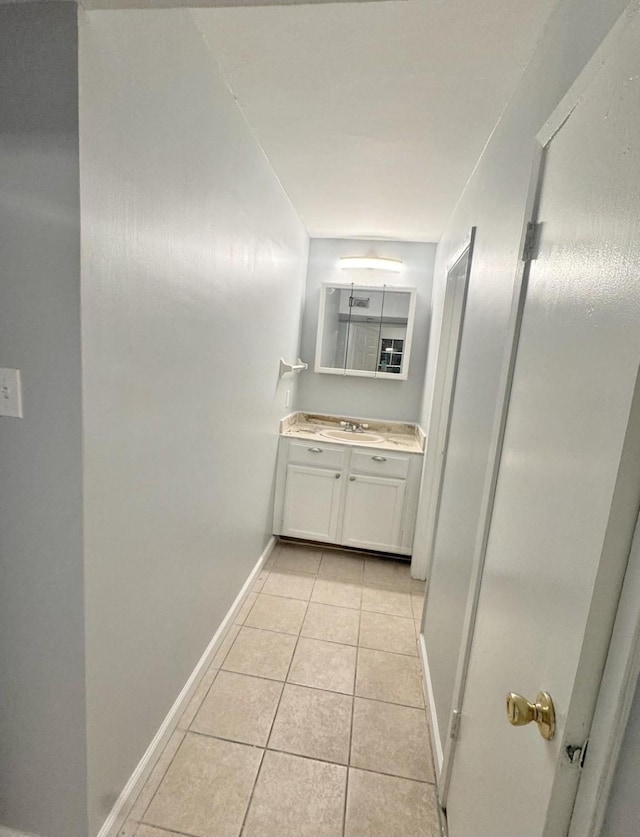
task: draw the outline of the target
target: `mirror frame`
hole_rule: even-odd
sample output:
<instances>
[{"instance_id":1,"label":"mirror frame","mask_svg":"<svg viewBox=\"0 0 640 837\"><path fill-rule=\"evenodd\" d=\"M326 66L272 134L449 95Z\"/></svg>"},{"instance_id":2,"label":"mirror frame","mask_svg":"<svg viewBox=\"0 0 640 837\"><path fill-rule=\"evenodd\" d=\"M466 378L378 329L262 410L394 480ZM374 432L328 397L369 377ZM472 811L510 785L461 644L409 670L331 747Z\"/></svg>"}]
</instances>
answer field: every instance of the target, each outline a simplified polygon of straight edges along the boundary
<instances>
[{"instance_id":1,"label":"mirror frame","mask_svg":"<svg viewBox=\"0 0 640 837\"><path fill-rule=\"evenodd\" d=\"M344 283L327 281L321 283L317 333L316 334L316 348L314 369L316 373L373 378L400 381L406 381L408 377L411 353L417 294L417 288L398 285L374 284L363 285L350 282ZM400 373L393 373L352 369L344 367L325 367L321 365L322 335L323 335L327 292L329 288L344 289L351 289L361 291L376 291L395 292L408 294L410 298L405 341L406 348L403 357L402 369Z\"/></svg>"}]
</instances>

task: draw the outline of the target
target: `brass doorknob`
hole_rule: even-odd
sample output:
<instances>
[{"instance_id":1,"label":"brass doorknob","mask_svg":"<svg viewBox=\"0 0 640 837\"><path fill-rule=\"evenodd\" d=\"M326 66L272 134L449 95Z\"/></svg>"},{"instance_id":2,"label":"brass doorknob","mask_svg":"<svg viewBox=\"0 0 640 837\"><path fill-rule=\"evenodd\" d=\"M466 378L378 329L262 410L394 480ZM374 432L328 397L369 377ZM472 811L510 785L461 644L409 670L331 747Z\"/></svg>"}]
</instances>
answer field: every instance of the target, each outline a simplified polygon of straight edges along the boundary
<instances>
[{"instance_id":1,"label":"brass doorknob","mask_svg":"<svg viewBox=\"0 0 640 837\"><path fill-rule=\"evenodd\" d=\"M506 704L509 723L515 726L527 725L533 721L537 723L540 734L545 740L551 740L555 733L555 712L552 697L546 692L539 692L534 703L529 702L526 698L516 693L511 692L507 695Z\"/></svg>"}]
</instances>

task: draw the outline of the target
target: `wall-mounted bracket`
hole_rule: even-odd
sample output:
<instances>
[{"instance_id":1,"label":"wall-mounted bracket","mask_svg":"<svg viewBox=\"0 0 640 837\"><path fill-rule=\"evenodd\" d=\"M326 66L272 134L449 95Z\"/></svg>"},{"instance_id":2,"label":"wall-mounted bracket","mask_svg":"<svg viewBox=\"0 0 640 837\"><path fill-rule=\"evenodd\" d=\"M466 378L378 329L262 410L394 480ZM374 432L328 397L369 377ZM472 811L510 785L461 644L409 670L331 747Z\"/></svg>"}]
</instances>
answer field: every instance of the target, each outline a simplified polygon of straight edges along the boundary
<instances>
[{"instance_id":1,"label":"wall-mounted bracket","mask_svg":"<svg viewBox=\"0 0 640 837\"><path fill-rule=\"evenodd\" d=\"M297 373L304 370L308 369L308 364L299 359L298 360L297 364L292 364L286 363L281 357L279 368L279 377L281 377L285 374L295 372Z\"/></svg>"}]
</instances>

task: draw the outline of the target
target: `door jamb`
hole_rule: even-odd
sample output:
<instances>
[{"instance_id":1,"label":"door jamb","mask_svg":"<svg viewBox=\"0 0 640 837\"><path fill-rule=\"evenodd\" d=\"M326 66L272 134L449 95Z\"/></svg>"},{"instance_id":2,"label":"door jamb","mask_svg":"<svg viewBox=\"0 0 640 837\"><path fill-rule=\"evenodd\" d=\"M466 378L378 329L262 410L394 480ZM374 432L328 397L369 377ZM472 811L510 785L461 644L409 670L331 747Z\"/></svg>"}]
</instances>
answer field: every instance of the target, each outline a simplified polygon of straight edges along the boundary
<instances>
[{"instance_id":1,"label":"door jamb","mask_svg":"<svg viewBox=\"0 0 640 837\"><path fill-rule=\"evenodd\" d=\"M483 569L485 560L508 412L509 403L527 287L532 251L527 249L531 239L531 224L536 224L544 167L545 148L537 141L534 150L529 188L525 211L519 254L529 253L529 259L519 259L514 283L505 351L498 390L497 403L493 427L473 558L473 564L463 628L461 647L458 659L453 703L445 742L443 762L438 783L438 797L441 808L446 809L457 738L454 721L461 713L469 666L473 633L478 606Z\"/></svg>"},{"instance_id":2,"label":"door jamb","mask_svg":"<svg viewBox=\"0 0 640 837\"><path fill-rule=\"evenodd\" d=\"M455 390L464 319L477 227L473 226L468 235L447 264L445 272L446 286L443 304L443 312L429 425L429 437L433 439L434 453L426 449L423 479L419 508L424 510L424 525L418 524L414 541L414 559L412 565L412 576L420 578L426 578L432 558L448 447L453 398ZM462 285L460 305L456 312L456 299L459 289L449 278L450 272L467 253L467 266ZM454 361L450 381L446 375L452 348L454 353Z\"/></svg>"}]
</instances>

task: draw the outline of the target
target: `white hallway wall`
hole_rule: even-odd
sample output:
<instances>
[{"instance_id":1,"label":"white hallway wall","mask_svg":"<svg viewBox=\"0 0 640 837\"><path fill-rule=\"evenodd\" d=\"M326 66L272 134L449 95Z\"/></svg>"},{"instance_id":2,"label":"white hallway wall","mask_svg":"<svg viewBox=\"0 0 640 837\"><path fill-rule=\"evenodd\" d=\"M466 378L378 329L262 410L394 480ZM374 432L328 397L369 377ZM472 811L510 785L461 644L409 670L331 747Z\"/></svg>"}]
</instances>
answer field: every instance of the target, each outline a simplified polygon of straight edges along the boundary
<instances>
[{"instance_id":1,"label":"white hallway wall","mask_svg":"<svg viewBox=\"0 0 640 837\"><path fill-rule=\"evenodd\" d=\"M311 239L303 316L301 358L309 364L309 370L301 373L297 404L299 410L372 418L417 421L425 375L430 324L432 284L436 245L431 243L341 239ZM398 381L314 373L314 368L321 282L347 283L351 281L366 284L388 284L396 286L414 287L418 290L409 374L407 381ZM370 254L404 260L404 270L401 274L384 273L372 270L344 271L337 267L340 256Z\"/></svg>"},{"instance_id":2,"label":"white hallway wall","mask_svg":"<svg viewBox=\"0 0 640 837\"><path fill-rule=\"evenodd\" d=\"M441 675L452 689L462 631L461 616L464 612L499 379L529 183L535 136L627 4L626 0L613 0L605 5L597 0L561 0L548 23L536 52L477 165L439 243L436 261L430 353L421 415L423 426L427 425L433 391L435 360L440 331L446 265L475 224L477 233L465 319L437 537L431 569L427 609L425 616L425 635L440 663ZM417 549L424 549L423 533L418 529Z\"/></svg>"},{"instance_id":3,"label":"white hallway wall","mask_svg":"<svg viewBox=\"0 0 640 837\"><path fill-rule=\"evenodd\" d=\"M285 412L284 395L295 379L278 381L278 358L296 358L308 243L307 235L218 72L216 61L187 10L80 13L80 152L81 156L84 439L88 730L91 831L94 835L268 541L278 421Z\"/></svg>"},{"instance_id":4,"label":"white hallway wall","mask_svg":"<svg viewBox=\"0 0 640 837\"><path fill-rule=\"evenodd\" d=\"M80 228L79 203L77 26L75 5L45 2L0 5L0 365L22 370L24 419L0 417L0 825L50 837L86 837L86 764L82 563L82 501L80 347Z\"/></svg>"}]
</instances>

